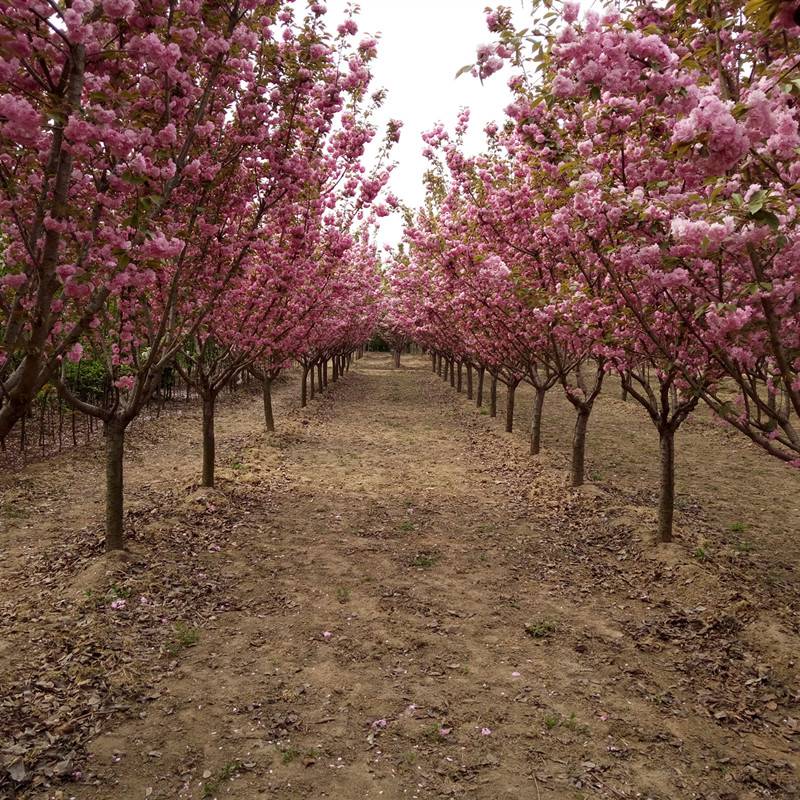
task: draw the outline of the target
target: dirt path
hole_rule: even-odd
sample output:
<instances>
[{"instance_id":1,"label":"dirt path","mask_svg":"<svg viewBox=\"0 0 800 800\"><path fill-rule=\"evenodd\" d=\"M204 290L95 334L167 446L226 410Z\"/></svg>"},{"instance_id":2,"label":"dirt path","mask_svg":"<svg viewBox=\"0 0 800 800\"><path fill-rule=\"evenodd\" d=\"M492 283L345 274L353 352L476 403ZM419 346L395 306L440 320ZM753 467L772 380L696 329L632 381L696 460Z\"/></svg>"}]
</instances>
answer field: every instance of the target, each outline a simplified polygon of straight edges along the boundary
<instances>
[{"instance_id":1,"label":"dirt path","mask_svg":"<svg viewBox=\"0 0 800 800\"><path fill-rule=\"evenodd\" d=\"M800 714L796 660L800 647L797 582L762 587L760 555L740 552L708 563L691 557L692 541L656 550L632 519L636 510L599 489L566 492L559 472L526 456L522 439L507 436L431 374L422 358L392 372L386 357L369 356L307 413L286 412L277 437L260 435L256 399L235 407L221 420L221 491L206 494L188 488L186 433L180 425L155 437L134 456L133 562L103 566L76 558L59 561L54 587L23 594L17 608L44 598L60 619L40 622L54 630L89 613L96 615L110 664L109 693L108 722L91 717L98 727L75 781L55 790L28 791L36 798L263 798L544 800L548 798L625 798L731 800L799 795ZM42 507L22 527L29 529L50 513ZM110 609L108 583L124 607ZM45 556L31 552L33 575Z\"/></svg>"}]
</instances>

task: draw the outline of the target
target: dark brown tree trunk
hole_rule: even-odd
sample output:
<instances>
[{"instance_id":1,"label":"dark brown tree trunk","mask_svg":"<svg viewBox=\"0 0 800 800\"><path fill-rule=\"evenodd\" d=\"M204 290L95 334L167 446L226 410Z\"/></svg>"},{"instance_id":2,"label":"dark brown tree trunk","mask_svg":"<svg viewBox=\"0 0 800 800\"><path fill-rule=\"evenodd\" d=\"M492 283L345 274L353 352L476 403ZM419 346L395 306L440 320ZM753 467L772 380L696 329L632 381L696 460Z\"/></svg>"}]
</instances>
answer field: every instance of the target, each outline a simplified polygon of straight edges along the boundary
<instances>
[{"instance_id":1,"label":"dark brown tree trunk","mask_svg":"<svg viewBox=\"0 0 800 800\"><path fill-rule=\"evenodd\" d=\"M316 391L315 370L313 364L309 371L309 400L313 401L315 397Z\"/></svg>"},{"instance_id":2,"label":"dark brown tree trunk","mask_svg":"<svg viewBox=\"0 0 800 800\"><path fill-rule=\"evenodd\" d=\"M463 389L463 364L459 359L457 366L457 381L456 379L457 389L458 393L462 393Z\"/></svg>"},{"instance_id":3,"label":"dark brown tree trunk","mask_svg":"<svg viewBox=\"0 0 800 800\"><path fill-rule=\"evenodd\" d=\"M478 384L476 396L476 405L478 408L482 407L483 403L484 386L485 372L485 367L481 366L478 369Z\"/></svg>"},{"instance_id":4,"label":"dark brown tree trunk","mask_svg":"<svg viewBox=\"0 0 800 800\"><path fill-rule=\"evenodd\" d=\"M308 367L304 365L303 370L301 385L301 408L305 408L307 406L308 376L309 371Z\"/></svg>"},{"instance_id":5,"label":"dark brown tree trunk","mask_svg":"<svg viewBox=\"0 0 800 800\"><path fill-rule=\"evenodd\" d=\"M37 394L52 376L44 351L46 342L52 331L52 304L60 287L56 272L61 246L62 234L54 227L47 230L40 243L35 242L36 234L29 243L37 252L37 288L33 307L35 312L29 326L29 336L20 365L14 371L20 378L10 386L2 388L2 403L0 407L0 438L4 441L11 430L27 413ZM52 187L48 192L48 216L55 220L62 220L68 216L67 208L73 168L73 155L70 148L65 147L64 127L66 119L79 115L85 83L85 44L70 44L71 57L60 114L54 117L46 170L52 177Z\"/></svg>"},{"instance_id":6,"label":"dark brown tree trunk","mask_svg":"<svg viewBox=\"0 0 800 800\"><path fill-rule=\"evenodd\" d=\"M472 365L469 361L466 366L467 384L467 400L474 400L473 393L473 370Z\"/></svg>"},{"instance_id":7,"label":"dark brown tree trunk","mask_svg":"<svg viewBox=\"0 0 800 800\"><path fill-rule=\"evenodd\" d=\"M456 384L455 367L455 360L450 358L449 365L449 369L450 373L449 377L450 381L450 386L454 389Z\"/></svg>"},{"instance_id":8,"label":"dark brown tree trunk","mask_svg":"<svg viewBox=\"0 0 800 800\"><path fill-rule=\"evenodd\" d=\"M203 450L202 457L202 486L213 488L215 480L215 431L214 427L215 419L215 396L212 394L203 398L203 429L202 446Z\"/></svg>"},{"instance_id":9,"label":"dark brown tree trunk","mask_svg":"<svg viewBox=\"0 0 800 800\"><path fill-rule=\"evenodd\" d=\"M585 455L586 435L591 408L587 410L581 409L578 411L573 439L571 474L571 485L575 487L583 486L585 473Z\"/></svg>"},{"instance_id":10,"label":"dark brown tree trunk","mask_svg":"<svg viewBox=\"0 0 800 800\"><path fill-rule=\"evenodd\" d=\"M539 455L541 448L541 430L544 402L545 402L546 390L535 386L535 396L531 426L530 447L530 451L531 455Z\"/></svg>"},{"instance_id":11,"label":"dark brown tree trunk","mask_svg":"<svg viewBox=\"0 0 800 800\"><path fill-rule=\"evenodd\" d=\"M517 384L509 384L507 388L506 419L505 431L509 433L513 432L515 403L515 395Z\"/></svg>"},{"instance_id":12,"label":"dark brown tree trunk","mask_svg":"<svg viewBox=\"0 0 800 800\"><path fill-rule=\"evenodd\" d=\"M432 353L431 356L432 366L432 370L435 374L437 370L436 359L437 358L435 353Z\"/></svg>"},{"instance_id":13,"label":"dark brown tree trunk","mask_svg":"<svg viewBox=\"0 0 800 800\"><path fill-rule=\"evenodd\" d=\"M265 420L266 430L271 433L275 431L274 417L273 413L272 396L272 378L266 375L262 383Z\"/></svg>"},{"instance_id":14,"label":"dark brown tree trunk","mask_svg":"<svg viewBox=\"0 0 800 800\"><path fill-rule=\"evenodd\" d=\"M326 358L323 362L322 379L322 386L327 389L328 385L328 361Z\"/></svg>"},{"instance_id":15,"label":"dark brown tree trunk","mask_svg":"<svg viewBox=\"0 0 800 800\"><path fill-rule=\"evenodd\" d=\"M124 501L123 465L124 449L125 425L116 419L104 424L106 440L106 520L105 543L107 551L123 550L124 546L124 536L123 523Z\"/></svg>"},{"instance_id":16,"label":"dark brown tree trunk","mask_svg":"<svg viewBox=\"0 0 800 800\"><path fill-rule=\"evenodd\" d=\"M660 432L660 484L658 534L660 542L667 543L673 541L673 527L675 488L675 452L674 441L675 431L669 427Z\"/></svg>"},{"instance_id":17,"label":"dark brown tree trunk","mask_svg":"<svg viewBox=\"0 0 800 800\"><path fill-rule=\"evenodd\" d=\"M339 365L337 356L333 356L332 361L332 382L337 382L339 377Z\"/></svg>"},{"instance_id":18,"label":"dark brown tree trunk","mask_svg":"<svg viewBox=\"0 0 800 800\"><path fill-rule=\"evenodd\" d=\"M324 388L323 382L326 386L328 383L323 381L323 362L319 361L317 365L317 383L320 393L322 393Z\"/></svg>"},{"instance_id":19,"label":"dark brown tree trunk","mask_svg":"<svg viewBox=\"0 0 800 800\"><path fill-rule=\"evenodd\" d=\"M492 376L490 391L490 418L496 418L497 414L497 389L498 379L496 374L492 374Z\"/></svg>"}]
</instances>

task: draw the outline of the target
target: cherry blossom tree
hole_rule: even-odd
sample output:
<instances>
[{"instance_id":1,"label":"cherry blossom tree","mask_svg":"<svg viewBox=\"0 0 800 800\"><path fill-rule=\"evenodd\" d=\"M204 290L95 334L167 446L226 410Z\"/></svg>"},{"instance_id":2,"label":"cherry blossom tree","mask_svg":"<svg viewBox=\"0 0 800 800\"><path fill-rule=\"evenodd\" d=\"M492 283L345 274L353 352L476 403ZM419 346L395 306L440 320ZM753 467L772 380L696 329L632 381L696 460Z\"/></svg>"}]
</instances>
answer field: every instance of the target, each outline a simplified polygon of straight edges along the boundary
<instances>
[{"instance_id":1,"label":"cherry blossom tree","mask_svg":"<svg viewBox=\"0 0 800 800\"><path fill-rule=\"evenodd\" d=\"M355 21L344 22L333 39L324 27L324 8L315 3L304 18L297 18L292 3L235 3L211 15L199 2L121 3L56 5L29 3L6 11L3 24L15 44L1 64L10 89L0 100L0 156L4 193L0 211L11 223L3 277L2 434L23 411L33 392L54 375L63 357L78 361L86 348L105 364L114 388L102 408L73 395L62 380L59 390L77 408L104 420L107 445L107 542L110 549L122 546L122 462L124 435L186 339L196 334L236 277L254 257L256 242L281 219L280 209L318 182L316 175L330 157L357 158L373 131L343 109L365 95L375 42L354 43Z\"/></svg>"}]
</instances>

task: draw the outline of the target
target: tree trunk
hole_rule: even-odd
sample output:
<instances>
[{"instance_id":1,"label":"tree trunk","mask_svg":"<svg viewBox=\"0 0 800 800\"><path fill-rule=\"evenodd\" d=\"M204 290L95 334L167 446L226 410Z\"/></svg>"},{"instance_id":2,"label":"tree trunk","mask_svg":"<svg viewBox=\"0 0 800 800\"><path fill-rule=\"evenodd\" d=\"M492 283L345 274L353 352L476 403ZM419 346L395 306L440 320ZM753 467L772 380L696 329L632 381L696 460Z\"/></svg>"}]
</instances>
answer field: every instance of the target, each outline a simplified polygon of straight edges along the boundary
<instances>
[{"instance_id":1,"label":"tree trunk","mask_svg":"<svg viewBox=\"0 0 800 800\"><path fill-rule=\"evenodd\" d=\"M585 449L587 428L590 414L590 410L584 410L582 409L578 411L573 439L571 474L571 483L572 487L578 487L583 485L585 474Z\"/></svg>"},{"instance_id":2,"label":"tree trunk","mask_svg":"<svg viewBox=\"0 0 800 800\"><path fill-rule=\"evenodd\" d=\"M324 388L323 383L323 363L321 360L317 365L317 383L320 393L322 393Z\"/></svg>"},{"instance_id":3,"label":"tree trunk","mask_svg":"<svg viewBox=\"0 0 800 800\"><path fill-rule=\"evenodd\" d=\"M668 428L660 433L660 486L658 532L660 542L667 543L673 541L673 528L675 485L675 467L674 430Z\"/></svg>"},{"instance_id":4,"label":"tree trunk","mask_svg":"<svg viewBox=\"0 0 800 800\"><path fill-rule=\"evenodd\" d=\"M530 455L539 455L541 448L541 427L546 391L544 388L535 387L536 394L535 398L531 425L530 450Z\"/></svg>"},{"instance_id":5,"label":"tree trunk","mask_svg":"<svg viewBox=\"0 0 800 800\"><path fill-rule=\"evenodd\" d=\"M339 366L338 357L334 356L332 359L332 382L337 382L339 377Z\"/></svg>"},{"instance_id":6,"label":"tree trunk","mask_svg":"<svg viewBox=\"0 0 800 800\"><path fill-rule=\"evenodd\" d=\"M307 366L303 366L303 372L301 386L301 408L305 408L307 404L308 374L309 370Z\"/></svg>"},{"instance_id":7,"label":"tree trunk","mask_svg":"<svg viewBox=\"0 0 800 800\"><path fill-rule=\"evenodd\" d=\"M105 423L106 451L106 522L105 543L107 551L123 550L124 545L123 516L124 507L123 502L123 465L125 426L117 420Z\"/></svg>"},{"instance_id":8,"label":"tree trunk","mask_svg":"<svg viewBox=\"0 0 800 800\"><path fill-rule=\"evenodd\" d=\"M463 364L459 359L457 367L457 390L460 394L463 390Z\"/></svg>"},{"instance_id":9,"label":"tree trunk","mask_svg":"<svg viewBox=\"0 0 800 800\"><path fill-rule=\"evenodd\" d=\"M327 389L328 383L328 361L326 358L323 362L322 379L322 386Z\"/></svg>"},{"instance_id":10,"label":"tree trunk","mask_svg":"<svg viewBox=\"0 0 800 800\"><path fill-rule=\"evenodd\" d=\"M451 359L449 362L450 378L450 386L454 389L456 384L455 367L455 360Z\"/></svg>"},{"instance_id":11,"label":"tree trunk","mask_svg":"<svg viewBox=\"0 0 800 800\"><path fill-rule=\"evenodd\" d=\"M480 408L483 404L484 383L485 373L485 367L481 366L478 369L478 384L476 396L476 407Z\"/></svg>"},{"instance_id":12,"label":"tree trunk","mask_svg":"<svg viewBox=\"0 0 800 800\"><path fill-rule=\"evenodd\" d=\"M467 384L467 400L474 400L473 393L473 372L472 365L469 361L466 366Z\"/></svg>"},{"instance_id":13,"label":"tree trunk","mask_svg":"<svg viewBox=\"0 0 800 800\"><path fill-rule=\"evenodd\" d=\"M517 386L516 384L509 384L507 388L506 420L505 430L509 433L513 433L515 402L515 394Z\"/></svg>"},{"instance_id":14,"label":"tree trunk","mask_svg":"<svg viewBox=\"0 0 800 800\"><path fill-rule=\"evenodd\" d=\"M262 386L263 390L263 396L265 419L266 430L271 433L275 431L272 400L272 378L268 376L265 376Z\"/></svg>"},{"instance_id":15,"label":"tree trunk","mask_svg":"<svg viewBox=\"0 0 800 800\"><path fill-rule=\"evenodd\" d=\"M436 373L437 369L436 362L436 354L432 352L431 357L432 365L432 369L433 373Z\"/></svg>"},{"instance_id":16,"label":"tree trunk","mask_svg":"<svg viewBox=\"0 0 800 800\"><path fill-rule=\"evenodd\" d=\"M215 480L215 432L214 428L215 416L215 396L203 397L203 430L202 445L203 449L202 458L202 486L213 488Z\"/></svg>"},{"instance_id":17,"label":"tree trunk","mask_svg":"<svg viewBox=\"0 0 800 800\"><path fill-rule=\"evenodd\" d=\"M490 418L496 418L497 414L497 389L498 379L496 374L492 374L492 377L490 391Z\"/></svg>"}]
</instances>

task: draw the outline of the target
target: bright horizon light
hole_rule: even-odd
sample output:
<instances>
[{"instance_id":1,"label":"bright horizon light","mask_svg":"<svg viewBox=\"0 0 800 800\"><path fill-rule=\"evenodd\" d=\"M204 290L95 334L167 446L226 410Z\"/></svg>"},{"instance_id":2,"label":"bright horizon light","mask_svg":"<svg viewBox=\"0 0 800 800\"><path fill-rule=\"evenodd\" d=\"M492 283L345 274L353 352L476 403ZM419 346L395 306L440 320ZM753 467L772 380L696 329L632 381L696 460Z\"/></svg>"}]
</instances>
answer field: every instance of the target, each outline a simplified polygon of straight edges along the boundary
<instances>
[{"instance_id":1,"label":"bright horizon light","mask_svg":"<svg viewBox=\"0 0 800 800\"><path fill-rule=\"evenodd\" d=\"M489 122L502 120L512 94L507 86L508 70L493 76L483 83L468 74L455 78L460 67L475 62L478 46L493 40L485 21L485 7L498 5L490 0L362 0L356 19L359 25L359 36L368 34L378 37L378 58L373 64L373 91L385 87L388 95L377 121L384 133L387 120L395 117L403 122L401 141L394 149L393 158L397 163L389 187L404 204L417 208L424 199L423 177L428 162L423 158L421 134L441 121L450 131L454 128L459 111L466 106L471 110L470 130L464 144L469 152L480 152L485 140L483 130ZM402 219L396 214L382 221L380 243L396 245L402 236ZM328 24L333 30L347 15L348 0L328 0ZM522 0L515 0L514 9L522 24L529 5Z\"/></svg>"}]
</instances>

